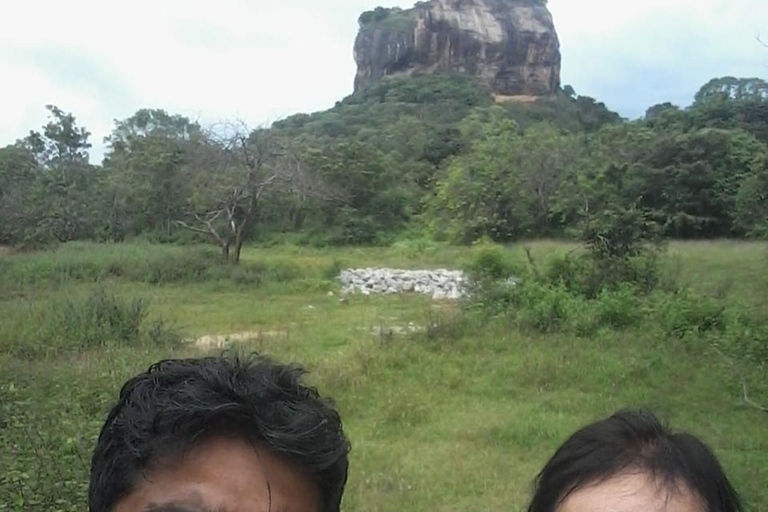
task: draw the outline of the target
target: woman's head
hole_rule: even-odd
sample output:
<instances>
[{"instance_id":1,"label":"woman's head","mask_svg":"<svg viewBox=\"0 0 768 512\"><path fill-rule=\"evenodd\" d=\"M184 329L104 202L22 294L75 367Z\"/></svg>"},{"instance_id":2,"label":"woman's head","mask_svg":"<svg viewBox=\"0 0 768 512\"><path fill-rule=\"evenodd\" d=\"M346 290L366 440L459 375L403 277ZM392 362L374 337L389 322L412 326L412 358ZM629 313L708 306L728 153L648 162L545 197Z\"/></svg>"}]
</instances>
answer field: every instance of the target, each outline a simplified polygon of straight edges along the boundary
<instances>
[{"instance_id":1,"label":"woman's head","mask_svg":"<svg viewBox=\"0 0 768 512\"><path fill-rule=\"evenodd\" d=\"M578 431L560 447L537 477L534 495L527 512L596 512L600 511L629 512L741 512L742 508L737 494L731 485L717 459L707 446L690 434L670 432L653 413L646 411L633 412L625 411L592 424Z\"/></svg>"}]
</instances>

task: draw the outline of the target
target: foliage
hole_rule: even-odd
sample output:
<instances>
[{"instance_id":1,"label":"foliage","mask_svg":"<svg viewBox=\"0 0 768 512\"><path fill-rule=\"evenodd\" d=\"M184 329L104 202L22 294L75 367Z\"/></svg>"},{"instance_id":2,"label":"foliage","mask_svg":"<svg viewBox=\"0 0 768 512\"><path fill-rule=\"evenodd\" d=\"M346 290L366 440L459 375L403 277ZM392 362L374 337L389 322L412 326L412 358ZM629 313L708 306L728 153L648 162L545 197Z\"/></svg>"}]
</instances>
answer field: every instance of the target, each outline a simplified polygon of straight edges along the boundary
<instances>
[{"instance_id":1,"label":"foliage","mask_svg":"<svg viewBox=\"0 0 768 512\"><path fill-rule=\"evenodd\" d=\"M554 219L555 214L554 199L563 177L574 173L582 158L578 142L573 136L561 133L551 126L538 126L521 133L514 122L502 118L497 124L487 125L485 136L475 142L470 153L451 159L445 178L437 185L437 192L432 203L432 215L435 219L435 229L446 233L452 241L467 243L486 236L496 241L508 241L536 234L551 235L555 232Z\"/></svg>"},{"instance_id":2,"label":"foliage","mask_svg":"<svg viewBox=\"0 0 768 512\"><path fill-rule=\"evenodd\" d=\"M396 15L403 11L399 8L390 8L378 7L371 11L367 11L360 15L358 22L362 27L372 23L377 23L390 18L393 14Z\"/></svg>"},{"instance_id":3,"label":"foliage","mask_svg":"<svg viewBox=\"0 0 768 512\"><path fill-rule=\"evenodd\" d=\"M768 238L768 161L764 161L761 168L754 174L745 178L739 185L736 197L735 214L735 223L740 230L750 236L764 238Z\"/></svg>"},{"instance_id":4,"label":"foliage","mask_svg":"<svg viewBox=\"0 0 768 512\"><path fill-rule=\"evenodd\" d=\"M470 279L476 282L498 281L508 279L520 273L520 266L517 262L512 260L502 246L493 243L488 240L483 240L473 246L472 255L472 259L463 267Z\"/></svg>"},{"instance_id":5,"label":"foliage","mask_svg":"<svg viewBox=\"0 0 768 512\"><path fill-rule=\"evenodd\" d=\"M109 152L104 164L111 177L109 185L112 199L109 231L113 241L121 241L128 237L147 233L167 240L172 237L173 223L185 214L185 198L191 194L189 176L197 174L190 169L209 160L205 154L207 143L200 126L181 116L173 116L162 110L141 110L124 121L116 121L114 130L107 140Z\"/></svg>"},{"instance_id":6,"label":"foliage","mask_svg":"<svg viewBox=\"0 0 768 512\"><path fill-rule=\"evenodd\" d=\"M226 259L231 245L235 262L246 241L265 242L290 235L311 245L386 245L408 231L466 244L486 236L498 242L541 236L579 237L587 217L595 222L622 209L659 226L660 236L683 238L766 236L765 171L768 159L768 102L765 81L724 77L704 84L693 105L683 109L666 102L649 108L643 120L625 121L596 99L578 95L569 85L552 97L529 103L494 103L490 91L472 77L452 73L384 80L357 91L327 111L293 116L256 131L226 122L206 130L190 119L158 109L140 111L126 119L116 121L102 166L89 164L90 132L78 125L74 116L50 105L50 121L39 131L0 151L0 243L27 247L77 240L121 242L139 237L169 243L214 241ZM369 12L370 24L408 17L408 11L381 9Z\"/></svg>"},{"instance_id":7,"label":"foliage","mask_svg":"<svg viewBox=\"0 0 768 512\"><path fill-rule=\"evenodd\" d=\"M36 163L31 152L17 146L11 146L0 149L0 243L5 244L16 243L24 239L35 230L35 215L30 206L34 189Z\"/></svg>"}]
</instances>

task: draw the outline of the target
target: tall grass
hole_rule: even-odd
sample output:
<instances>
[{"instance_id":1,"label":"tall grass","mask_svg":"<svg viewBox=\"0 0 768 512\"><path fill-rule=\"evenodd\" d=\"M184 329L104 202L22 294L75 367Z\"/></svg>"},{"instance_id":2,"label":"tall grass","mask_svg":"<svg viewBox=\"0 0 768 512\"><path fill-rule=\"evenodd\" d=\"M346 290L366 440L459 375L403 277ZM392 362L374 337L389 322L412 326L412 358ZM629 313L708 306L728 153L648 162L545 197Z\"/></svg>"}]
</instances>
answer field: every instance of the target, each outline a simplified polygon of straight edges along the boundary
<instances>
[{"instance_id":1,"label":"tall grass","mask_svg":"<svg viewBox=\"0 0 768 512\"><path fill-rule=\"evenodd\" d=\"M116 344L137 347L144 342L167 346L178 342L180 338L171 326L158 319L148 323L150 313L148 301L140 297L125 297L96 285L84 294L55 296L41 302L16 302L15 315L9 315L0 326L0 352L22 358L52 357L66 352L74 353L105 349ZM13 310L6 305L5 311Z\"/></svg>"},{"instance_id":2,"label":"tall grass","mask_svg":"<svg viewBox=\"0 0 768 512\"><path fill-rule=\"evenodd\" d=\"M298 266L289 262L273 262L269 265L259 261L248 261L237 267L222 261L217 250L208 246L179 246L140 244L124 244L114 245L87 243L70 243L52 250L12 256L0 256L0 284L7 290L39 285L60 285L70 282L100 282L112 279L151 284L192 283L204 281L229 280L237 284L258 285L270 280L287 281L300 278L303 274Z\"/></svg>"}]
</instances>

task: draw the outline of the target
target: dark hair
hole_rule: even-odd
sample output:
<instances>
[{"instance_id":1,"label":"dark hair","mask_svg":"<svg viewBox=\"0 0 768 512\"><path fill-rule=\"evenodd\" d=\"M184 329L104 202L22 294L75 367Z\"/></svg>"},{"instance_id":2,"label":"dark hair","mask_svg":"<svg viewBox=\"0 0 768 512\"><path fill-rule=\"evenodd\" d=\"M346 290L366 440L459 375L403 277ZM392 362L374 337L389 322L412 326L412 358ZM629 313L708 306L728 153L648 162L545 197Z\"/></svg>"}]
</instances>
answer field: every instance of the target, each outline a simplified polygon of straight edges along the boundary
<instances>
[{"instance_id":1,"label":"dark hair","mask_svg":"<svg viewBox=\"0 0 768 512\"><path fill-rule=\"evenodd\" d=\"M609 418L592 424L578 431L565 442L548 462L536 479L534 493L527 512L553 512L565 498L581 487L603 481L631 469L645 471L657 481L672 491L683 485L701 500L708 512L742 512L742 507L738 495L730 483L717 459L710 449L694 436L686 433L672 433L649 411L622 411Z\"/></svg>"},{"instance_id":2,"label":"dark hair","mask_svg":"<svg viewBox=\"0 0 768 512\"><path fill-rule=\"evenodd\" d=\"M320 396L316 390L302 384L303 369L279 364L263 357L253 356L245 360L231 357L163 361L154 365L146 372L128 381L121 390L118 403L111 411L102 429L92 460L89 494L89 511L94 512L110 512L117 502L131 492L147 466L161 457L171 456L210 436L224 435L261 443L268 449L298 465L314 479L322 494L322 512L338 512L347 477L349 444L343 432L340 417L330 402Z\"/></svg>"}]
</instances>

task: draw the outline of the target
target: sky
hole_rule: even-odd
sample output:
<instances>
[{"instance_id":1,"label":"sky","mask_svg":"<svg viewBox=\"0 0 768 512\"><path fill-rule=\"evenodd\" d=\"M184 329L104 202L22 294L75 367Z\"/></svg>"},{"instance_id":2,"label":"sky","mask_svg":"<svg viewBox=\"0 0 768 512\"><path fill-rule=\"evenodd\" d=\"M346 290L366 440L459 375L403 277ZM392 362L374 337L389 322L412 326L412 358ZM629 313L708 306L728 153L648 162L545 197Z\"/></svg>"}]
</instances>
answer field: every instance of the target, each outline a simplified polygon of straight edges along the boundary
<instances>
[{"instance_id":1,"label":"sky","mask_svg":"<svg viewBox=\"0 0 768 512\"><path fill-rule=\"evenodd\" d=\"M76 115L79 124L92 131L92 162L99 163L104 152L103 138L110 133L116 119L125 119L141 108L160 108L189 117L205 125L224 120L243 119L251 126L259 126L297 113L324 110L352 92L355 65L352 54L359 13L380 6L411 7L411 0L136 0L127 3L104 0L3 0L0 31L0 148L45 125L49 103ZM729 76L768 78L768 49L757 43L756 36L762 32L768 42L768 0L549 0L563 53L562 81L582 95L593 96L628 118L640 117L648 106L665 101L687 106L697 90L712 77Z\"/></svg>"}]
</instances>

